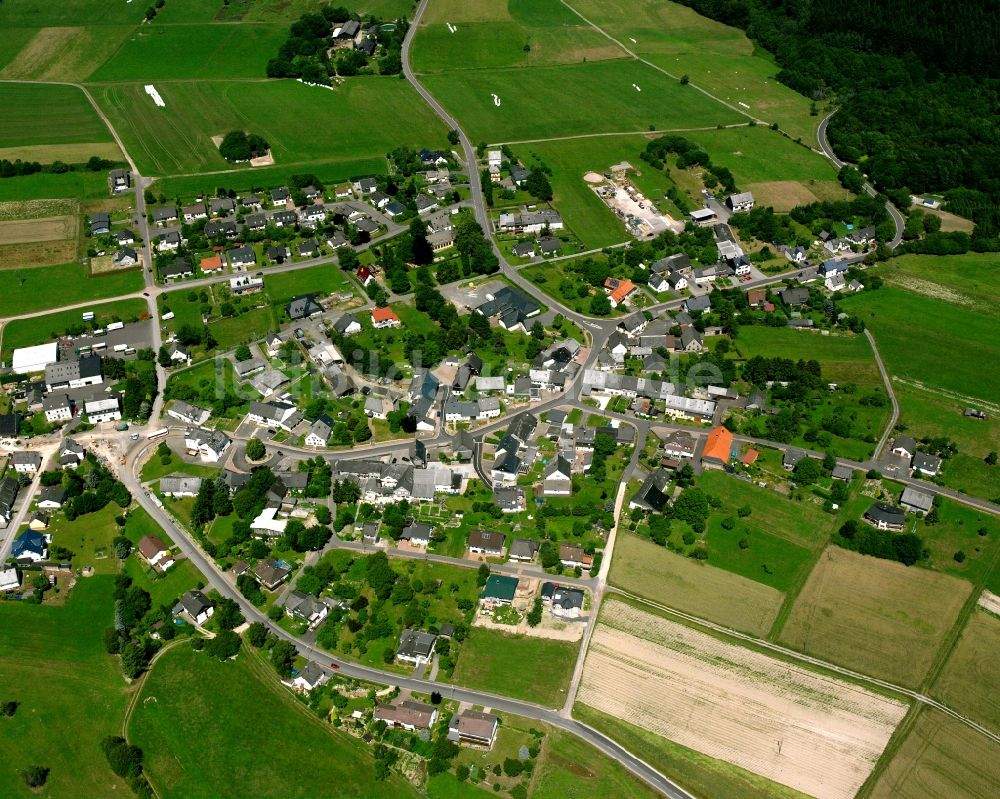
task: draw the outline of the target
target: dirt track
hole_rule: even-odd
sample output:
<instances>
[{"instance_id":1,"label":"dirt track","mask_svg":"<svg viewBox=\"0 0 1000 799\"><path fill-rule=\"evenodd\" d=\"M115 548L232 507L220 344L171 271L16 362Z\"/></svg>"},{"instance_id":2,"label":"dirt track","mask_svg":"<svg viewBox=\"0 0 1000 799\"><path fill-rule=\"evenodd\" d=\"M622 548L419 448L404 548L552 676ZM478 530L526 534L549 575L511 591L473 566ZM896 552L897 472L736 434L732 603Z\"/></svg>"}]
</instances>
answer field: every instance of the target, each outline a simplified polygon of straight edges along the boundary
<instances>
[{"instance_id":1,"label":"dirt track","mask_svg":"<svg viewBox=\"0 0 1000 799\"><path fill-rule=\"evenodd\" d=\"M710 756L718 758L821 799L849 799L859 790L906 710L906 705L731 644L616 601L607 603L591 643L578 701Z\"/></svg>"}]
</instances>

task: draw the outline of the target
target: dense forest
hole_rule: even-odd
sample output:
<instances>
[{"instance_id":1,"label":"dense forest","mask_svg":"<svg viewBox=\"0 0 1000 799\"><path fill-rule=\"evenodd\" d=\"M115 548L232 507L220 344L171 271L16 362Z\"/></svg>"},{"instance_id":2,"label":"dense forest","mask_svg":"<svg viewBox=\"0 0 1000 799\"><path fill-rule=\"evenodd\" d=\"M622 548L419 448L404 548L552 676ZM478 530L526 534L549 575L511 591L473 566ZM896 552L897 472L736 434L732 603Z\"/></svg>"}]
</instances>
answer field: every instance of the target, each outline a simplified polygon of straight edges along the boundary
<instances>
[{"instance_id":1,"label":"dense forest","mask_svg":"<svg viewBox=\"0 0 1000 799\"><path fill-rule=\"evenodd\" d=\"M835 100L840 109L829 125L830 142L844 160L860 161L876 186L883 190L907 188L915 192L944 192L952 209L977 221L976 237L997 239L1000 229L1000 70L996 55L1000 42L1000 16L995 0L970 0L950 4L921 0L843 0L833 3L810 0L678 0L704 15L745 30L749 37L774 54L780 68L777 79L814 100Z\"/></svg>"}]
</instances>

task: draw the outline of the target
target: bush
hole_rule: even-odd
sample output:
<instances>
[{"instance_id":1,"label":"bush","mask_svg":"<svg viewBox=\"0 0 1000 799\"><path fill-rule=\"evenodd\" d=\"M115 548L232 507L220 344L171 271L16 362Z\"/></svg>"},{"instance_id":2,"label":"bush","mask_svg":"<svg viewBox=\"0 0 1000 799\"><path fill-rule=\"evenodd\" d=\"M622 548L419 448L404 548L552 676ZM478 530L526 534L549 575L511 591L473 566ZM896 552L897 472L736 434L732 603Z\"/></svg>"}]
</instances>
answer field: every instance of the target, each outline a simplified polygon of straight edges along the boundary
<instances>
[{"instance_id":1,"label":"bush","mask_svg":"<svg viewBox=\"0 0 1000 799\"><path fill-rule=\"evenodd\" d=\"M246 443L246 456L249 460L258 461L263 459L266 455L266 451L264 443L258 439L252 438Z\"/></svg>"},{"instance_id":2,"label":"bush","mask_svg":"<svg viewBox=\"0 0 1000 799\"><path fill-rule=\"evenodd\" d=\"M738 545L741 550L746 550L749 546L749 541L747 537L743 537L738 541Z\"/></svg>"},{"instance_id":3,"label":"bush","mask_svg":"<svg viewBox=\"0 0 1000 799\"><path fill-rule=\"evenodd\" d=\"M963 563L966 559L966 555L963 550L958 550L954 555L954 560L958 563Z\"/></svg>"},{"instance_id":4,"label":"bush","mask_svg":"<svg viewBox=\"0 0 1000 799\"><path fill-rule=\"evenodd\" d=\"M41 787L45 784L50 769L37 765L32 765L21 771L21 775L26 785L30 788L37 788Z\"/></svg>"},{"instance_id":5,"label":"bush","mask_svg":"<svg viewBox=\"0 0 1000 799\"><path fill-rule=\"evenodd\" d=\"M101 747L113 772L120 777L129 780L138 778L142 772L143 753L139 747L130 744L121 736L107 736L101 743Z\"/></svg>"},{"instance_id":6,"label":"bush","mask_svg":"<svg viewBox=\"0 0 1000 799\"><path fill-rule=\"evenodd\" d=\"M8 718L14 716L18 707L18 702L11 700L6 700L0 706L0 714Z\"/></svg>"},{"instance_id":7,"label":"bush","mask_svg":"<svg viewBox=\"0 0 1000 799\"><path fill-rule=\"evenodd\" d=\"M205 648L206 653L221 660L225 660L235 656L241 648L242 640L236 633L231 630L224 630L213 638L207 641Z\"/></svg>"},{"instance_id":8,"label":"bush","mask_svg":"<svg viewBox=\"0 0 1000 799\"><path fill-rule=\"evenodd\" d=\"M263 623L259 622L255 622L250 624L245 633L245 637L250 644L256 648L261 648L265 643L267 639L267 629Z\"/></svg>"}]
</instances>

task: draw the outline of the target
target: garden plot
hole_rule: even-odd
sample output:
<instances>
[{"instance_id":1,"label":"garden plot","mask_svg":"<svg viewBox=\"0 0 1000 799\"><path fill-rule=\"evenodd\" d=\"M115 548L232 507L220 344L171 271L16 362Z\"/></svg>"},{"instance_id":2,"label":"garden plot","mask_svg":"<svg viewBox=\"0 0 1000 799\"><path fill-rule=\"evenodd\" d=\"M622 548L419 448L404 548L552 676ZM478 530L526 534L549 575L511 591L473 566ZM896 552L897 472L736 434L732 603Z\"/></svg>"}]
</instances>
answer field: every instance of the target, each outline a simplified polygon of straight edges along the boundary
<instances>
[{"instance_id":1,"label":"garden plot","mask_svg":"<svg viewBox=\"0 0 1000 799\"><path fill-rule=\"evenodd\" d=\"M720 640L613 600L606 605L589 648L578 701L707 755L723 760L820 799L848 799L855 795L868 776L907 709L904 704Z\"/></svg>"}]
</instances>

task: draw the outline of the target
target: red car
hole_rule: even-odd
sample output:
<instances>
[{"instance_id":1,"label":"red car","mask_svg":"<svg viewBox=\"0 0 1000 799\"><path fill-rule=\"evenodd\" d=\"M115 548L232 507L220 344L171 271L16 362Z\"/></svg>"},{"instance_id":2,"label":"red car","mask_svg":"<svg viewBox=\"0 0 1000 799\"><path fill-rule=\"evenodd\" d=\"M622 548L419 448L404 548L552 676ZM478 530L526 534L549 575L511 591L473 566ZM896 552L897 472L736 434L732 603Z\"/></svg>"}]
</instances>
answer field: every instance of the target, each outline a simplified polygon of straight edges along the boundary
<instances>
[{"instance_id":1,"label":"red car","mask_svg":"<svg viewBox=\"0 0 1000 799\"><path fill-rule=\"evenodd\" d=\"M330 665L331 669L335 670L339 670L340 669L340 665L336 663L331 663Z\"/></svg>"}]
</instances>

